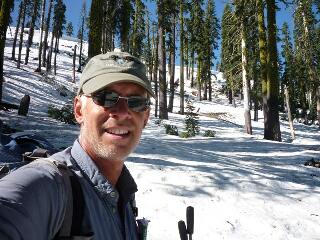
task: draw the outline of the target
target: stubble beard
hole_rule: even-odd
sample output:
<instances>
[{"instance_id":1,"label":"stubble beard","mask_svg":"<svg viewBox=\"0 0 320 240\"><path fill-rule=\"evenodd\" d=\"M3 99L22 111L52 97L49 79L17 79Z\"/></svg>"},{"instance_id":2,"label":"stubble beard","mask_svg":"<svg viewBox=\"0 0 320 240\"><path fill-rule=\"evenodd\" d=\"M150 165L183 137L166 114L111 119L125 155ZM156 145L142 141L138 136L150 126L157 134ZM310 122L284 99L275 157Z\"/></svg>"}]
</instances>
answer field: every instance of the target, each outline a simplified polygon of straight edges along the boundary
<instances>
[{"instance_id":1,"label":"stubble beard","mask_svg":"<svg viewBox=\"0 0 320 240\"><path fill-rule=\"evenodd\" d=\"M94 155L94 158L96 158L108 160L119 160L118 157L118 150L98 140L98 137L96 137L91 133L83 126L83 127L80 132L80 137L81 141L84 141L87 148L90 148L90 152Z\"/></svg>"}]
</instances>

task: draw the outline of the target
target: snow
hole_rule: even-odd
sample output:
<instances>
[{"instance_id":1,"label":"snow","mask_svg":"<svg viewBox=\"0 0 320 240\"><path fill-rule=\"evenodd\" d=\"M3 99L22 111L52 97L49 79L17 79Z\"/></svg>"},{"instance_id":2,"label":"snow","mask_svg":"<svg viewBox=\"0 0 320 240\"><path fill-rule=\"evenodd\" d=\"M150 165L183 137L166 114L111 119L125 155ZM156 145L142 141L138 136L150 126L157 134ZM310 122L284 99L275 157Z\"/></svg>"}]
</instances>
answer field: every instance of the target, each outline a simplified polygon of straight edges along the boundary
<instances>
[{"instance_id":1,"label":"snow","mask_svg":"<svg viewBox=\"0 0 320 240\"><path fill-rule=\"evenodd\" d=\"M296 139L292 142L288 122L281 121L282 142L267 141L263 139L263 115L259 112L259 122L253 122L253 136L245 134L243 128L244 118L240 100L237 100L237 108L230 106L226 97L215 91L213 102L206 101L198 102L192 94L193 89L187 87L186 90L200 114L200 125L201 135L206 130L216 130L216 137L207 138L200 135L189 139L183 139L176 136L166 135L163 124L171 124L177 126L180 132L184 130L184 116L177 114L179 107L179 98L175 96L174 113L169 113L169 120L165 120L159 125L158 119L154 117L153 105L149 125L145 128L140 144L127 160L127 164L138 185L139 190L136 196L140 219L144 217L149 220L148 239L156 240L171 239L179 239L178 220L185 220L185 210L187 206L193 206L195 210L195 222L193 239L233 239L244 240L263 239L267 240L274 239L320 239L320 210L319 206L320 188L320 169L303 165L312 158L319 159L319 128L315 126L308 126L298 123L294 123ZM41 80L42 76L34 72L37 66L37 51L36 46L32 49L30 63L27 65L21 64L21 69L16 69L16 62L9 59L11 55L12 37L8 30L4 69L5 79L3 97L18 104L25 93L32 97L28 117L18 116L16 111L0 112L1 119L10 126L36 133L48 139L57 148L62 149L72 144L78 133L78 127L62 123L47 117L48 104L60 107L66 102L71 100L71 96L61 97L56 89L62 85L71 91L76 88L76 84L72 83L72 59L66 52L72 53L74 45L79 43L66 38L60 41L62 51L58 58L58 71L56 76L49 74L54 83L46 83ZM76 72L76 81L79 81L80 74ZM34 39L39 39L37 31ZM180 77L178 69L175 76ZM223 84L221 72L219 78Z\"/></svg>"}]
</instances>

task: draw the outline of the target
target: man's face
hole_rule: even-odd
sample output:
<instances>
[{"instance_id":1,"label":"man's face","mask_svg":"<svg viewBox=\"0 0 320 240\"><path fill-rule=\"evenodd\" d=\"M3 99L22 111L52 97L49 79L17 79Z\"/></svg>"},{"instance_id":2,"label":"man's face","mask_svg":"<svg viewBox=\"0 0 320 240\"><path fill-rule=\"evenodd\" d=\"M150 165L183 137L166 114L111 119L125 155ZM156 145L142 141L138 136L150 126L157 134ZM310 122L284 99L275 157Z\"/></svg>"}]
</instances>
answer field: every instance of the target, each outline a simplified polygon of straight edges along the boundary
<instances>
[{"instance_id":1,"label":"man's face","mask_svg":"<svg viewBox=\"0 0 320 240\"><path fill-rule=\"evenodd\" d=\"M119 99L118 103L113 107L108 108L95 104L91 97L81 96L82 97L77 96L74 105L76 120L81 125L80 136L80 144L93 160L124 160L132 152L139 142L143 129L147 122L149 117L149 110L142 112L135 112L129 109L125 99ZM138 85L133 83L116 83L107 87L105 90L114 92L123 97L138 96L147 96L145 89Z\"/></svg>"}]
</instances>

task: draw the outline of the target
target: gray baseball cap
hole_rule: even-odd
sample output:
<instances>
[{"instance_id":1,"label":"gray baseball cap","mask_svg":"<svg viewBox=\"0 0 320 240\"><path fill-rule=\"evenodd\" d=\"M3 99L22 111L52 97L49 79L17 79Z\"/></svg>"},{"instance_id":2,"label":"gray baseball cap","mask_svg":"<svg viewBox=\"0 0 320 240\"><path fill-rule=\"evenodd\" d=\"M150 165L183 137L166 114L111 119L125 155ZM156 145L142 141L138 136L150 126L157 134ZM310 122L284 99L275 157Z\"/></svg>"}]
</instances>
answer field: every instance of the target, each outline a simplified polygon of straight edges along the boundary
<instances>
[{"instance_id":1,"label":"gray baseball cap","mask_svg":"<svg viewBox=\"0 0 320 240\"><path fill-rule=\"evenodd\" d=\"M81 75L79 84L78 95L85 94L90 94L100 90L114 83L123 82L129 82L137 84L145 88L148 93L153 97L155 96L151 88L151 84L146 75L145 65L137 58L125 52L109 52L105 54L100 54L92 57L86 65Z\"/></svg>"}]
</instances>

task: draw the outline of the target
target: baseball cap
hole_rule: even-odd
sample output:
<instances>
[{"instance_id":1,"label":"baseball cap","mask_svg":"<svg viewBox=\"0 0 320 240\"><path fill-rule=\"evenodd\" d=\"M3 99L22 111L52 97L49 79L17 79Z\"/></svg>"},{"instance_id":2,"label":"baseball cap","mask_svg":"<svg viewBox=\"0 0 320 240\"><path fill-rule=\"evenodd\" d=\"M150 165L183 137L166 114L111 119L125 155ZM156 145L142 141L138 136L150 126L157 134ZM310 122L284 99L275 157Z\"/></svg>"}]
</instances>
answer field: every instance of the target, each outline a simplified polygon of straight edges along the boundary
<instances>
[{"instance_id":1,"label":"baseball cap","mask_svg":"<svg viewBox=\"0 0 320 240\"><path fill-rule=\"evenodd\" d=\"M151 87L151 84L149 80L146 75L146 69L144 64L137 58L133 56L126 52L107 52L109 53L101 54L97 55L91 58L85 67L80 78L79 88L77 95L86 94L90 94L100 90L114 83L123 82L129 82L137 84L145 88L148 93L153 97L155 96Z\"/></svg>"}]
</instances>

